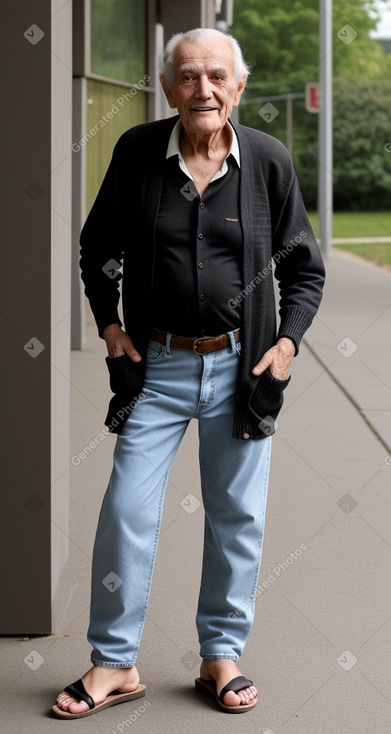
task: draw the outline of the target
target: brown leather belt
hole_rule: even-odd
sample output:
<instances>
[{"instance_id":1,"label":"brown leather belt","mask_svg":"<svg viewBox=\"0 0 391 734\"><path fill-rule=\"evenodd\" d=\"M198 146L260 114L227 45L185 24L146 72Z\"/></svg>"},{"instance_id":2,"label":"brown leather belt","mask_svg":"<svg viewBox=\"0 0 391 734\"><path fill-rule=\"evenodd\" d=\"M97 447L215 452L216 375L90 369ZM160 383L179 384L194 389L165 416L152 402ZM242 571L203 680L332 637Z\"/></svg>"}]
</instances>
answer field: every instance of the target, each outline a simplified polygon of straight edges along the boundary
<instances>
[{"instance_id":1,"label":"brown leather belt","mask_svg":"<svg viewBox=\"0 0 391 734\"><path fill-rule=\"evenodd\" d=\"M194 338L181 337L173 335L171 336L170 345L172 349L180 349L191 350L198 354L206 354L229 347L231 343L228 334L225 333L216 337L200 337L193 339ZM162 344L166 344L166 333L153 329L152 329L150 338ZM240 341L240 330L234 332L233 336L236 343Z\"/></svg>"}]
</instances>

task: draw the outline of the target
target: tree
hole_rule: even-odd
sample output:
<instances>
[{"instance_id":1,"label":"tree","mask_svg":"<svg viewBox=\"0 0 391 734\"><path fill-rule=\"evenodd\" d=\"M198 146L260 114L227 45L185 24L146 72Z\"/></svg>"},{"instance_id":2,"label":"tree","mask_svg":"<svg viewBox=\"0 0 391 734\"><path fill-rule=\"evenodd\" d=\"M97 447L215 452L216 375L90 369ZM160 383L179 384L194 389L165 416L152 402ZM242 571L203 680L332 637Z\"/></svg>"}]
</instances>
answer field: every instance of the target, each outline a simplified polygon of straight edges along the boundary
<instances>
[{"instance_id":1,"label":"tree","mask_svg":"<svg viewBox=\"0 0 391 734\"><path fill-rule=\"evenodd\" d=\"M391 77L364 80L345 76L336 80L334 88L334 165L335 207L340 209L369 210L389 209L391 190L391 137L389 119L391 104Z\"/></svg>"},{"instance_id":2,"label":"tree","mask_svg":"<svg viewBox=\"0 0 391 734\"><path fill-rule=\"evenodd\" d=\"M281 0L277 3L271 3L267 0L235 0L233 34L241 43L246 60L253 67L246 89L245 101L258 96L265 97L290 92L304 93L306 82L317 82L319 73L318 54L318 0ZM359 126L360 136L369 137L365 127L369 122L360 105L354 103L355 90L362 89L354 80L370 80L363 88L367 105L371 105L371 94L378 94L382 83L386 84L391 73L391 56L386 54L386 48L368 35L375 28L378 20L378 0L333 0L333 70L336 90L339 80L348 75L350 81L337 87L347 93L345 106L338 95L338 103L335 107L334 127L338 142L339 131L349 129L350 136L354 134L354 114L357 122L362 118L362 122ZM300 99L293 102L294 121L293 156L307 207L317 207L317 148L318 126L317 116L306 113L304 100ZM278 113L269 124L258 113L263 104L247 104L240 107L240 121L244 124L263 130L286 143L286 103L275 101L274 105ZM335 201L337 206L349 207L349 200L343 191L344 179L339 174L335 178ZM380 167L379 174L384 186L389 187L387 169L389 158L381 156L371 162ZM343 166L342 148L335 146L335 164L339 172ZM351 175L359 165L358 160L350 162ZM354 196L351 190L351 205L354 206ZM382 127L382 136L387 138L386 130ZM376 98L372 103L377 110ZM348 94L349 84L352 93ZM346 26L345 31L337 35Z\"/></svg>"},{"instance_id":3,"label":"tree","mask_svg":"<svg viewBox=\"0 0 391 734\"><path fill-rule=\"evenodd\" d=\"M317 80L318 74L318 0L279 0L277 4L266 0L235 0L232 32L242 45L246 59L253 67L248 86L248 92L265 90L269 94L278 87L278 92L301 91L305 82ZM383 52L378 42L369 37L369 32L377 27L379 0L333 0L333 36L335 40L333 58L335 77L345 73L361 75L378 74L383 56ZM346 45L336 34L347 24L351 28L348 35L354 39ZM388 0L380 0L384 5Z\"/></svg>"},{"instance_id":4,"label":"tree","mask_svg":"<svg viewBox=\"0 0 391 734\"><path fill-rule=\"evenodd\" d=\"M107 77L128 82L137 83L143 76L146 71L146 54L145 33L140 33L140 28L146 29L146 0L91 0L91 72Z\"/></svg>"}]
</instances>

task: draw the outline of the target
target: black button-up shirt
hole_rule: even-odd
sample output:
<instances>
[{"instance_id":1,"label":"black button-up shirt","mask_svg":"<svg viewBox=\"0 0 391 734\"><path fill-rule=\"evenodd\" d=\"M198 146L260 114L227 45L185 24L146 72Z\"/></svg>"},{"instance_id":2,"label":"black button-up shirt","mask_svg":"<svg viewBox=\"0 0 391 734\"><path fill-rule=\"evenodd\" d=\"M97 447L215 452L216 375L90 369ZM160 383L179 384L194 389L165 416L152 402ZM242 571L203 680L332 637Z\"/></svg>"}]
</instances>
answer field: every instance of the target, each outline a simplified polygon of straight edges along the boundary
<instances>
[{"instance_id":1,"label":"black button-up shirt","mask_svg":"<svg viewBox=\"0 0 391 734\"><path fill-rule=\"evenodd\" d=\"M153 296L153 325L158 329L183 336L214 336L238 328L241 321L241 307L232 308L228 303L242 288L242 235L239 206L239 187L240 169L232 154L227 159L228 169L224 175L210 182L201 199L193 182L180 167L177 155L167 159L163 188L156 229L156 254Z\"/></svg>"}]
</instances>

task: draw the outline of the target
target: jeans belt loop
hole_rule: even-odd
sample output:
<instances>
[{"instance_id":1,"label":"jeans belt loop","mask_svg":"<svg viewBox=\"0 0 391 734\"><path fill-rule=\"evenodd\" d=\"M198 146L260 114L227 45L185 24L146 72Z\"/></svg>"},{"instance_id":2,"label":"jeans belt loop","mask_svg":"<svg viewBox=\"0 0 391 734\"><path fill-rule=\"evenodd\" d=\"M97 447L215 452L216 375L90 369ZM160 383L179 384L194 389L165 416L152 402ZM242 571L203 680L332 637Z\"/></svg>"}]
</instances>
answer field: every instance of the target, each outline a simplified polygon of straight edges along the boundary
<instances>
[{"instance_id":1,"label":"jeans belt loop","mask_svg":"<svg viewBox=\"0 0 391 734\"><path fill-rule=\"evenodd\" d=\"M172 334L169 332L167 332L166 335L165 345L166 351L166 353L169 357L171 354L171 348L170 343L171 345L171 340Z\"/></svg>"},{"instance_id":2,"label":"jeans belt loop","mask_svg":"<svg viewBox=\"0 0 391 734\"><path fill-rule=\"evenodd\" d=\"M227 332L230 342L231 350L232 353L236 352L236 344L233 330L229 332Z\"/></svg>"}]
</instances>

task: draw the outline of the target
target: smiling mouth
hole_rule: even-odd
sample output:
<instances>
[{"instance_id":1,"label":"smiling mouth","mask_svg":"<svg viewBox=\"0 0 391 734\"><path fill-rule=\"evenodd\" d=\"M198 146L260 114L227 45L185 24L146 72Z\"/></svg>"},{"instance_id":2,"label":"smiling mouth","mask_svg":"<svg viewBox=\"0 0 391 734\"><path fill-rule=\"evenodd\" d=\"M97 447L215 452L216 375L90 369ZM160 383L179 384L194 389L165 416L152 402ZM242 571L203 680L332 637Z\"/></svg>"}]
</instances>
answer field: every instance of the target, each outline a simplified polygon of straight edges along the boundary
<instances>
[{"instance_id":1,"label":"smiling mouth","mask_svg":"<svg viewBox=\"0 0 391 734\"><path fill-rule=\"evenodd\" d=\"M203 112L218 111L218 108L210 107L198 107L194 108L191 108L191 111L198 112Z\"/></svg>"}]
</instances>

